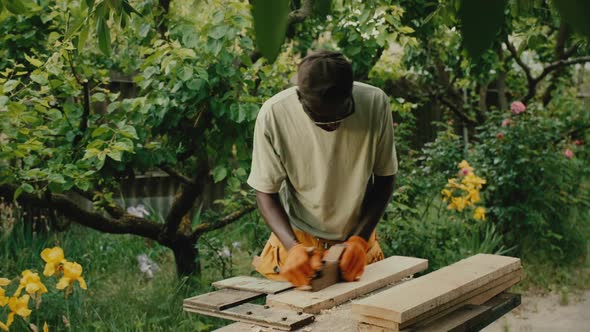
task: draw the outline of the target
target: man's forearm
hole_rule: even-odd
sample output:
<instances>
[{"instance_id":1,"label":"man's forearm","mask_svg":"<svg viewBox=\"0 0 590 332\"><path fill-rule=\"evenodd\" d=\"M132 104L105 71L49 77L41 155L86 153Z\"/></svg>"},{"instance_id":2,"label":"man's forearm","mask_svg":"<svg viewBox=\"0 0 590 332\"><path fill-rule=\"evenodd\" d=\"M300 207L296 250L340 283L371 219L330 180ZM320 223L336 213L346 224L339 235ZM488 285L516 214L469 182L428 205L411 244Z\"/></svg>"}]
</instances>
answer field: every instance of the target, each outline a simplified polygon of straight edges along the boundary
<instances>
[{"instance_id":1,"label":"man's forearm","mask_svg":"<svg viewBox=\"0 0 590 332\"><path fill-rule=\"evenodd\" d=\"M368 240L383 215L386 208L389 202L395 186L395 175L390 176L375 176L373 186L369 186L369 188L365 195L362 213L360 219L359 225L351 235L357 235L367 240Z\"/></svg>"},{"instance_id":2,"label":"man's forearm","mask_svg":"<svg viewBox=\"0 0 590 332\"><path fill-rule=\"evenodd\" d=\"M297 239L290 224L288 217L283 207L280 202L279 195L277 194L268 194L257 191L256 197L259 210L265 221L287 250L289 250L298 243Z\"/></svg>"}]
</instances>

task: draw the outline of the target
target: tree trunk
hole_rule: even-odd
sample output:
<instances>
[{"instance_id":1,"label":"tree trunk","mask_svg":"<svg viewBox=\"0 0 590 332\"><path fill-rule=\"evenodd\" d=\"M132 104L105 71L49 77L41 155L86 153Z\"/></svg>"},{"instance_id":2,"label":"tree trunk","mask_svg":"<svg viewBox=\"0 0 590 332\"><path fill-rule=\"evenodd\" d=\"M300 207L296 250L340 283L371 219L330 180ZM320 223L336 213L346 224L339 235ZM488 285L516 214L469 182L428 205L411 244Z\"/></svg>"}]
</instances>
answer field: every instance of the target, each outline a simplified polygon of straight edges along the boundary
<instances>
[{"instance_id":1,"label":"tree trunk","mask_svg":"<svg viewBox=\"0 0 590 332\"><path fill-rule=\"evenodd\" d=\"M178 277L193 275L200 276L201 271L198 248L196 246L196 241L193 242L189 237L178 237L171 243L170 247L174 254Z\"/></svg>"}]
</instances>

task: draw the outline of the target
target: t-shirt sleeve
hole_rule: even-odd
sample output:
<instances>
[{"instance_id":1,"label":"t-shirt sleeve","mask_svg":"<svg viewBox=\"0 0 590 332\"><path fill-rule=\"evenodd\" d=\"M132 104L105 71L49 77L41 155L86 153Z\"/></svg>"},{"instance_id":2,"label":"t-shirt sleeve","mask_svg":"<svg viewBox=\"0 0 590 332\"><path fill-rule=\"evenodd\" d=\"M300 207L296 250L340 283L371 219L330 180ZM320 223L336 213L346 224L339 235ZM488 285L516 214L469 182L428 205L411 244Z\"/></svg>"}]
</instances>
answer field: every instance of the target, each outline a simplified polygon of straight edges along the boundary
<instances>
[{"instance_id":1,"label":"t-shirt sleeve","mask_svg":"<svg viewBox=\"0 0 590 332\"><path fill-rule=\"evenodd\" d=\"M390 108L389 99L385 93L382 93L380 105L381 109L379 113L383 112L382 120L380 124L377 128L380 128L378 135L377 141L375 161L373 168L373 173L378 176L388 176L396 174L398 169L398 165L395 146L394 133L392 114Z\"/></svg>"},{"instance_id":2,"label":"t-shirt sleeve","mask_svg":"<svg viewBox=\"0 0 590 332\"><path fill-rule=\"evenodd\" d=\"M275 148L273 140L278 133L272 133L273 126L270 125L268 115L264 110L264 105L257 118L254 131L253 147L253 151L251 169L247 182L252 187L258 191L266 193L278 193L282 183L286 176L284 168L279 155Z\"/></svg>"}]
</instances>

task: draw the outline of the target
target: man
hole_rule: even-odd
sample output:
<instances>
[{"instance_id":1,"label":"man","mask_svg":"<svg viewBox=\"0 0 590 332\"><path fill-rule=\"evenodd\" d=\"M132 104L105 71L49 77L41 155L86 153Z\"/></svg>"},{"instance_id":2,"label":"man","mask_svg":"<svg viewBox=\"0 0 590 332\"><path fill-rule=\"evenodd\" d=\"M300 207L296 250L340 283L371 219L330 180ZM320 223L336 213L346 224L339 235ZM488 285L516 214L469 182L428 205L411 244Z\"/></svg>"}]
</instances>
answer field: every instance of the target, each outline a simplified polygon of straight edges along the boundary
<instances>
[{"instance_id":1,"label":"man","mask_svg":"<svg viewBox=\"0 0 590 332\"><path fill-rule=\"evenodd\" d=\"M247 183L256 190L258 207L272 234L255 265L258 272L272 280L288 280L296 286L308 285L315 272L321 268L321 260L326 249L333 244L345 242L347 246L340 260L341 276L348 281L354 281L362 275L365 265L383 259L383 253L377 241L374 230L386 207L393 191L397 167L393 131L393 124L388 97L380 89L353 81L351 64L340 53L328 51L317 51L305 57L298 67L297 86L282 91L265 102L258 115L255 127L252 168Z\"/></svg>"}]
</instances>

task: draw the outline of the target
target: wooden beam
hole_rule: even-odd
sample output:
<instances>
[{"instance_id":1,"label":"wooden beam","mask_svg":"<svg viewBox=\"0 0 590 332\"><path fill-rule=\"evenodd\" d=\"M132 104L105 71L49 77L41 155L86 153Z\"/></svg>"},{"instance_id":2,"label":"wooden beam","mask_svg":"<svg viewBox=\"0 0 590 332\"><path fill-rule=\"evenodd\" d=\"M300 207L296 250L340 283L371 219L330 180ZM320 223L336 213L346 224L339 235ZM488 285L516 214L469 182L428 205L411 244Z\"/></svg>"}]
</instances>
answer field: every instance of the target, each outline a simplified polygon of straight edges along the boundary
<instances>
[{"instance_id":1,"label":"wooden beam","mask_svg":"<svg viewBox=\"0 0 590 332\"><path fill-rule=\"evenodd\" d=\"M435 308L452 301L489 283L494 280L521 268L520 259L511 257L485 254L478 254L411 281L392 288L357 302L353 304L353 312L357 314L391 320L399 323L403 323Z\"/></svg>"},{"instance_id":2,"label":"wooden beam","mask_svg":"<svg viewBox=\"0 0 590 332\"><path fill-rule=\"evenodd\" d=\"M398 281L404 278L426 269L428 265L428 261L424 259L400 256L393 256L367 266L363 275L360 280L353 282L341 282L316 292L311 293L307 291L297 290L293 290L274 295L267 296L267 304L272 307L283 308L310 313L319 313L321 310L330 308Z\"/></svg>"}]
</instances>

